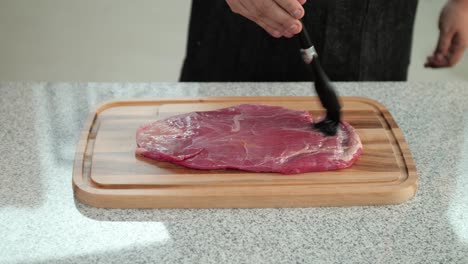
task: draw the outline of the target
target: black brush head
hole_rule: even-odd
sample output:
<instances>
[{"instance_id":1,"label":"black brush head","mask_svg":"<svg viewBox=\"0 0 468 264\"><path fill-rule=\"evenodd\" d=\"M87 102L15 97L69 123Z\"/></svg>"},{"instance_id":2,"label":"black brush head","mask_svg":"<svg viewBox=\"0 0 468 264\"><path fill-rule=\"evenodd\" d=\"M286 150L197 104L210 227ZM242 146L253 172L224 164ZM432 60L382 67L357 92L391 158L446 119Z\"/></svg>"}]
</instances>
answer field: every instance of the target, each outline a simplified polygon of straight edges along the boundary
<instances>
[{"instance_id":1,"label":"black brush head","mask_svg":"<svg viewBox=\"0 0 468 264\"><path fill-rule=\"evenodd\" d=\"M324 120L321 121L313 124L313 127L328 136L335 136L339 128L340 122L340 115L341 115L340 111L336 112L328 112Z\"/></svg>"},{"instance_id":2,"label":"black brush head","mask_svg":"<svg viewBox=\"0 0 468 264\"><path fill-rule=\"evenodd\" d=\"M335 122L336 121L326 119L320 122L313 124L314 128L317 129L324 134L328 136L335 136L337 132L339 125L339 123Z\"/></svg>"}]
</instances>

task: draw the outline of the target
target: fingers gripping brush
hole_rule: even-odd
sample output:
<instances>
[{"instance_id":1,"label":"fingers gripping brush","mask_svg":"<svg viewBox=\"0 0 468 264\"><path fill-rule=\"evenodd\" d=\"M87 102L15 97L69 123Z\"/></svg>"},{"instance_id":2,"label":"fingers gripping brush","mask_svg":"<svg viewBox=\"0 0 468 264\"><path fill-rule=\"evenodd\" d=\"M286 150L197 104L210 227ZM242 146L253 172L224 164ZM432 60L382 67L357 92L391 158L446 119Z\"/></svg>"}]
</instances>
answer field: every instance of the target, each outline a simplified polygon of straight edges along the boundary
<instances>
[{"instance_id":1,"label":"fingers gripping brush","mask_svg":"<svg viewBox=\"0 0 468 264\"><path fill-rule=\"evenodd\" d=\"M302 30L298 35L301 47L301 53L303 60L307 66L313 73L315 76L314 80L316 92L322 105L326 110L326 117L321 121L312 125L318 130L326 135L331 136L335 135L339 126L341 118L341 107L333 85L321 66L315 49L311 41L306 29L303 24Z\"/></svg>"}]
</instances>

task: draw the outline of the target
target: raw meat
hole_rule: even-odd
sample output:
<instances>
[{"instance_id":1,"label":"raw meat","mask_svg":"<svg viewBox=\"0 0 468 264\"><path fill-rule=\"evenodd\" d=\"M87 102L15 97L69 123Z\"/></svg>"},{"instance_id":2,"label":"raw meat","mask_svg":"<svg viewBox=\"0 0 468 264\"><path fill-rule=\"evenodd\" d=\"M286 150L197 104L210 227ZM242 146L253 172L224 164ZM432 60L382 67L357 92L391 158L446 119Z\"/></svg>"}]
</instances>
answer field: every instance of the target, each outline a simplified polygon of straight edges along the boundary
<instances>
[{"instance_id":1,"label":"raw meat","mask_svg":"<svg viewBox=\"0 0 468 264\"><path fill-rule=\"evenodd\" d=\"M137 145L136 154L160 161L166 161L196 169L237 169L255 172L276 172L287 174L343 169L352 165L362 152L361 141L353 128L347 122L342 122L336 136L327 137L312 128L312 118L308 112L292 110L276 106L245 104L218 110L202 112L193 112L174 116L138 127L136 137Z\"/></svg>"}]
</instances>

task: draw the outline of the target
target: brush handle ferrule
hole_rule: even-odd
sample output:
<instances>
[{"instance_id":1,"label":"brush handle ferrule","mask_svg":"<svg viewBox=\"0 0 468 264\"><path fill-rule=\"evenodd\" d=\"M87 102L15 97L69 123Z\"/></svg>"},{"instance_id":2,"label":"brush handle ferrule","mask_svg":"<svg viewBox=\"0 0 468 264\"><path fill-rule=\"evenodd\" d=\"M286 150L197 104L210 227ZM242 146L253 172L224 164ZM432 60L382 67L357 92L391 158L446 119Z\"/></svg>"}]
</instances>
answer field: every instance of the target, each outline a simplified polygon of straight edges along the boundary
<instances>
[{"instance_id":1,"label":"brush handle ferrule","mask_svg":"<svg viewBox=\"0 0 468 264\"><path fill-rule=\"evenodd\" d=\"M307 64L311 64L312 60L316 57L318 56L318 55L313 45L310 47L306 49L302 49L301 47L300 51L303 61Z\"/></svg>"}]
</instances>

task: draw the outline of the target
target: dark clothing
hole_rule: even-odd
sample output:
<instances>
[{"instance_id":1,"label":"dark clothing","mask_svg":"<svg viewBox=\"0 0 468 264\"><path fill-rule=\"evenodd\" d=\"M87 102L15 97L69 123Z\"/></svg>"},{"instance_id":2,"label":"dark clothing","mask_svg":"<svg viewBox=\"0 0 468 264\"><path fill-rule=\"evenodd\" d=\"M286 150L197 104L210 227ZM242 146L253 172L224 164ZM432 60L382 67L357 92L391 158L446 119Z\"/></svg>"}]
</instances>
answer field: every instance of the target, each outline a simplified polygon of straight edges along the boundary
<instances>
[{"instance_id":1,"label":"dark clothing","mask_svg":"<svg viewBox=\"0 0 468 264\"><path fill-rule=\"evenodd\" d=\"M332 81L406 81L410 57L413 25L418 0L309 0L304 6L306 15L303 20L307 27L324 69ZM275 39L253 22L232 12L226 2L221 0L193 0L191 14L187 50L180 81L189 81L308 81L312 78L303 63L299 53L299 44L296 37Z\"/></svg>"}]
</instances>

